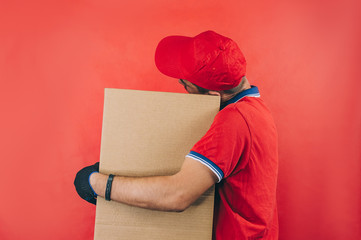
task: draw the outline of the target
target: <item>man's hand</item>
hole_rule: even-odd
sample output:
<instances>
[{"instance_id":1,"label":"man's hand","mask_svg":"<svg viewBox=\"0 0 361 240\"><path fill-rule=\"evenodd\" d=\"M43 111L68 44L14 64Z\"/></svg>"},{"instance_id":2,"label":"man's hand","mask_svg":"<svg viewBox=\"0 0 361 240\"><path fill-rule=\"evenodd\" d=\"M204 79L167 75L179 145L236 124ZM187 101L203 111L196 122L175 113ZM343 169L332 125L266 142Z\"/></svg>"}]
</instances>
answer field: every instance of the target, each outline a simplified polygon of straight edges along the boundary
<instances>
[{"instance_id":1,"label":"man's hand","mask_svg":"<svg viewBox=\"0 0 361 240\"><path fill-rule=\"evenodd\" d=\"M80 197L89 202L96 205L96 201L97 195L92 188L89 182L90 175L95 172L99 172L99 162L98 162L93 165L89 166L88 166L82 169L77 173L75 178L74 183L76 190Z\"/></svg>"}]
</instances>

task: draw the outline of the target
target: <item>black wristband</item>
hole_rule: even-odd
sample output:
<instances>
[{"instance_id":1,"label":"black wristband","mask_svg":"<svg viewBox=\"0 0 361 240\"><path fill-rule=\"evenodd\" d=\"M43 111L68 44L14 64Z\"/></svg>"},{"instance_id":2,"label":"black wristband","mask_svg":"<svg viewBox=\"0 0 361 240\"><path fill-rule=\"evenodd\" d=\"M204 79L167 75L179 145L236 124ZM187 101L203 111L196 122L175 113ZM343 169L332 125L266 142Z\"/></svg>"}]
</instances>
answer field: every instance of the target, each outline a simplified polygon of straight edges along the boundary
<instances>
[{"instance_id":1,"label":"black wristband","mask_svg":"<svg viewBox=\"0 0 361 240\"><path fill-rule=\"evenodd\" d=\"M105 196L105 200L109 201L111 200L110 196L111 192L112 184L114 176L115 175L110 174L108 178L106 187Z\"/></svg>"}]
</instances>

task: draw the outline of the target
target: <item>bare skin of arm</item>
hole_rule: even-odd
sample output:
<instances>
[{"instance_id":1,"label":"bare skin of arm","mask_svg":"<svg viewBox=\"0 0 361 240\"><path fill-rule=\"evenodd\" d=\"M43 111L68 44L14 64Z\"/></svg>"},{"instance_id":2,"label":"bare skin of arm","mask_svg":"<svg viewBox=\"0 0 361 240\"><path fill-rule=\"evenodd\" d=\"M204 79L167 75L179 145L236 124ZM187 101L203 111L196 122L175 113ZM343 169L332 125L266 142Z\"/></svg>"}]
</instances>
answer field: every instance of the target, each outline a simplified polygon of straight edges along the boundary
<instances>
[{"instance_id":1,"label":"bare skin of arm","mask_svg":"<svg viewBox=\"0 0 361 240\"><path fill-rule=\"evenodd\" d=\"M183 211L204 193L208 189L218 181L217 177L210 169L194 159L186 158L180 171L174 175L168 176L143 177L138 178L115 176L113 181L111 193L111 199L115 201L134 206L151 209L167 211ZM105 193L106 183L109 176L99 173L93 173L90 178L90 183L95 191L99 196L104 197Z\"/></svg>"}]
</instances>

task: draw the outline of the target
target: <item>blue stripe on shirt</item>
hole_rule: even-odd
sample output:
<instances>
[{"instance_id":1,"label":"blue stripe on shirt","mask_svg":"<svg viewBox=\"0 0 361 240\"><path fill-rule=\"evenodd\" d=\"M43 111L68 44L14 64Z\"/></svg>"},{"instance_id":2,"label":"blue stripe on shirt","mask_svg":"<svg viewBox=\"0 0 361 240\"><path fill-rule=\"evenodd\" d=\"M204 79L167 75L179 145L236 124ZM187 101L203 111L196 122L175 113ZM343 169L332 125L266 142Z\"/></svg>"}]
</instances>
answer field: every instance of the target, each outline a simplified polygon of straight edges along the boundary
<instances>
[{"instance_id":1,"label":"blue stripe on shirt","mask_svg":"<svg viewBox=\"0 0 361 240\"><path fill-rule=\"evenodd\" d=\"M206 166L215 173L218 178L218 182L220 182L223 178L224 175L222 170L214 163L206 157L194 151L191 151L187 156L200 162Z\"/></svg>"}]
</instances>

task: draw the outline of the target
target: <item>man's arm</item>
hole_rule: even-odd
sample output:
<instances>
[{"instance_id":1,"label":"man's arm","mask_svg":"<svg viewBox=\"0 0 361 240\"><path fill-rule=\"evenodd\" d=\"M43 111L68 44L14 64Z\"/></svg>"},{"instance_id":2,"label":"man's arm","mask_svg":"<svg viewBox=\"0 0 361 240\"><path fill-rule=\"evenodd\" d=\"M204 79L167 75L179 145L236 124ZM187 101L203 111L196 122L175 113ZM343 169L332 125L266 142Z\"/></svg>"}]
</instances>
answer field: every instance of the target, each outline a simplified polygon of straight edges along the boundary
<instances>
[{"instance_id":1,"label":"man's arm","mask_svg":"<svg viewBox=\"0 0 361 240\"><path fill-rule=\"evenodd\" d=\"M218 180L215 174L210 169L199 162L193 159L186 157L184 162L180 171L174 175L170 176L143 177L139 178L125 177L116 176L113 181L111 193L111 199L123 203L144 208L168 211L183 211L198 198ZM105 193L106 184L108 176L100 173L93 173L89 180L92 187L98 195L104 197Z\"/></svg>"}]
</instances>

